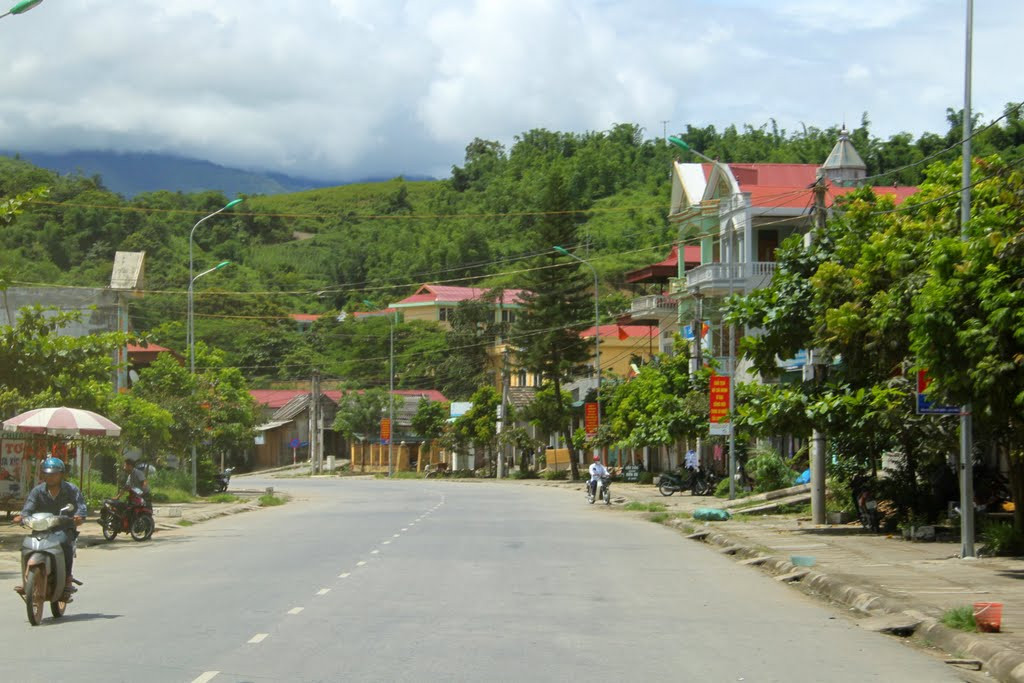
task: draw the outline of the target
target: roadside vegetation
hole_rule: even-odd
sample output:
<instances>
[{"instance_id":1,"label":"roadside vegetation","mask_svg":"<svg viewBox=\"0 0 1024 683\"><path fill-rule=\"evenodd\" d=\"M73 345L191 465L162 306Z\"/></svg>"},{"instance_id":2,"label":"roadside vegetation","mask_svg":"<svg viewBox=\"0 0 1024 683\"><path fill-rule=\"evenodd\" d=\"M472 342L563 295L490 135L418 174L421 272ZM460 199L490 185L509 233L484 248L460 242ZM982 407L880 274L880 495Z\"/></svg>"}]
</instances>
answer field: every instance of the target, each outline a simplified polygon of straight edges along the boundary
<instances>
[{"instance_id":1,"label":"roadside vegetation","mask_svg":"<svg viewBox=\"0 0 1024 683\"><path fill-rule=\"evenodd\" d=\"M950 628L967 632L978 632L978 629L974 614L974 610L972 606L962 606L949 609L944 612L941 618L941 623Z\"/></svg>"}]
</instances>

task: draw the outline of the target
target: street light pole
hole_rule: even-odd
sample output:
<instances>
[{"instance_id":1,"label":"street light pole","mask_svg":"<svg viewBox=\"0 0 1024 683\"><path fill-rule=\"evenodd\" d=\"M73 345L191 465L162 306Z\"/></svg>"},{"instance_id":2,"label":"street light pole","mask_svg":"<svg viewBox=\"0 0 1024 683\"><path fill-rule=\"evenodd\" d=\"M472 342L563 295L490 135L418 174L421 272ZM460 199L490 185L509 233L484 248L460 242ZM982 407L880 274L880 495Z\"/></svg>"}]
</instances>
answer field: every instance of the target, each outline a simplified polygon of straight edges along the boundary
<instances>
[{"instance_id":1,"label":"street light pole","mask_svg":"<svg viewBox=\"0 0 1024 683\"><path fill-rule=\"evenodd\" d=\"M194 285L197 280L206 275L229 265L231 261L225 261L191 278L187 294L187 334L189 342L190 374L195 376L194 321L193 307ZM191 447L192 489L192 495L197 495L197 468L195 439L193 439Z\"/></svg>"},{"instance_id":2,"label":"street light pole","mask_svg":"<svg viewBox=\"0 0 1024 683\"><path fill-rule=\"evenodd\" d=\"M244 199L238 198L230 202L220 209L210 214L205 216L195 223L189 234L189 275L190 285L194 281L193 270L193 236L196 229L201 224L212 217L241 203ZM193 348L194 341L191 325L187 326L187 335L186 344L189 349ZM191 297L189 297L187 315L188 319L191 320L193 314Z\"/></svg>"},{"instance_id":3,"label":"street light pole","mask_svg":"<svg viewBox=\"0 0 1024 683\"><path fill-rule=\"evenodd\" d=\"M2 18L12 15L17 15L22 14L32 9L41 4L42 0L23 0L17 3L6 12L0 16Z\"/></svg>"},{"instance_id":4,"label":"street light pole","mask_svg":"<svg viewBox=\"0 0 1024 683\"><path fill-rule=\"evenodd\" d=\"M975 557L974 538L974 512L972 427L971 403L961 407L960 426L960 449L961 471L960 475L961 541L961 558ZM972 127L971 92L973 13L973 0L967 0L965 58L965 78L963 120L961 211L961 236L963 240L968 240L968 225L971 215L971 135Z\"/></svg>"},{"instance_id":5,"label":"street light pole","mask_svg":"<svg viewBox=\"0 0 1024 683\"><path fill-rule=\"evenodd\" d=\"M599 302L599 285L598 274L595 267L588 261L579 257L560 246L553 246L553 249L558 253L572 258L587 266L593 272L594 280L594 299L595 321L595 361L596 383L596 392L598 407L596 424L598 431L600 428L600 420L601 416L600 403L601 377L600 346L600 325Z\"/></svg>"}]
</instances>

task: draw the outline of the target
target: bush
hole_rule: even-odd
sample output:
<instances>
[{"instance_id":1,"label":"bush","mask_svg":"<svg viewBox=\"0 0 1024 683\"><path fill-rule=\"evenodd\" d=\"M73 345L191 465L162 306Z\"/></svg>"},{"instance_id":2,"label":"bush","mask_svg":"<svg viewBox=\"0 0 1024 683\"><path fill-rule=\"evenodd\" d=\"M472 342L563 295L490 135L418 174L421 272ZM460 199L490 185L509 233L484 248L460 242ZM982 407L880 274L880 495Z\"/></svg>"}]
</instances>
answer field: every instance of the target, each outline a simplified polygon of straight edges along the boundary
<instances>
[{"instance_id":1,"label":"bush","mask_svg":"<svg viewBox=\"0 0 1024 683\"><path fill-rule=\"evenodd\" d=\"M266 507L283 505L286 501L284 498L279 497L269 494L261 495L258 500L261 506L268 506Z\"/></svg>"},{"instance_id":2,"label":"bush","mask_svg":"<svg viewBox=\"0 0 1024 683\"><path fill-rule=\"evenodd\" d=\"M719 481L715 489L714 496L718 498L726 498L729 496L730 488L730 482L728 476Z\"/></svg>"},{"instance_id":3,"label":"bush","mask_svg":"<svg viewBox=\"0 0 1024 683\"><path fill-rule=\"evenodd\" d=\"M528 470L524 471L520 470L514 470L510 475L511 479L521 480L526 479L536 479L540 477L537 472L532 470Z\"/></svg>"},{"instance_id":4,"label":"bush","mask_svg":"<svg viewBox=\"0 0 1024 683\"><path fill-rule=\"evenodd\" d=\"M117 493L117 486L113 484L99 482L95 480L89 483L88 494L86 497L86 505L89 510L96 510L102 507L103 502L105 498L113 498Z\"/></svg>"},{"instance_id":5,"label":"bush","mask_svg":"<svg viewBox=\"0 0 1024 683\"><path fill-rule=\"evenodd\" d=\"M567 480L569 472L566 470L546 470L541 473L541 477L546 480L552 481L555 480Z\"/></svg>"},{"instance_id":6,"label":"bush","mask_svg":"<svg viewBox=\"0 0 1024 683\"><path fill-rule=\"evenodd\" d=\"M637 483L644 485L652 485L654 480L654 474L651 472L645 471L640 473L639 478Z\"/></svg>"},{"instance_id":7,"label":"bush","mask_svg":"<svg viewBox=\"0 0 1024 683\"><path fill-rule=\"evenodd\" d=\"M978 630L972 606L963 606L946 610L940 619L945 626L955 629L968 632L975 632Z\"/></svg>"},{"instance_id":8,"label":"bush","mask_svg":"<svg viewBox=\"0 0 1024 683\"><path fill-rule=\"evenodd\" d=\"M747 473L754 479L754 493L762 493L792 486L795 474L776 450L767 450L750 459L747 463L746 468Z\"/></svg>"},{"instance_id":9,"label":"bush","mask_svg":"<svg viewBox=\"0 0 1024 683\"><path fill-rule=\"evenodd\" d=\"M983 554L997 556L1017 556L1024 555L1024 534L1016 530L1012 524L1000 522L988 522L982 527L981 538L985 545Z\"/></svg>"}]
</instances>

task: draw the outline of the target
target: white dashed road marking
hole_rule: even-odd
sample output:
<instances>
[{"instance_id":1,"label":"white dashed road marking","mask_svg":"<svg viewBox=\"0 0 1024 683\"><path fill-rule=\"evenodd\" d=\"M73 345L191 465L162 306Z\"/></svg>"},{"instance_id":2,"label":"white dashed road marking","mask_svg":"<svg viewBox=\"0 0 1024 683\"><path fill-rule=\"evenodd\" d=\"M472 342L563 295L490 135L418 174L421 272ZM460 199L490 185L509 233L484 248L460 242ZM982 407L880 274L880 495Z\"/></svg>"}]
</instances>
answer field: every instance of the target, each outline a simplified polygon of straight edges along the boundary
<instances>
[{"instance_id":1,"label":"white dashed road marking","mask_svg":"<svg viewBox=\"0 0 1024 683\"><path fill-rule=\"evenodd\" d=\"M400 536L400 534L393 534L393 538L399 538Z\"/></svg>"},{"instance_id":2,"label":"white dashed road marking","mask_svg":"<svg viewBox=\"0 0 1024 683\"><path fill-rule=\"evenodd\" d=\"M366 565L366 561L359 561L358 563L357 561L357 566L362 566Z\"/></svg>"},{"instance_id":3,"label":"white dashed road marking","mask_svg":"<svg viewBox=\"0 0 1024 683\"><path fill-rule=\"evenodd\" d=\"M221 672L218 671L207 671L202 674L198 677L193 680L192 683L207 683L215 677Z\"/></svg>"},{"instance_id":4,"label":"white dashed road marking","mask_svg":"<svg viewBox=\"0 0 1024 683\"><path fill-rule=\"evenodd\" d=\"M387 545L391 543L391 541L390 540L382 542L382 545Z\"/></svg>"},{"instance_id":5,"label":"white dashed road marking","mask_svg":"<svg viewBox=\"0 0 1024 683\"><path fill-rule=\"evenodd\" d=\"M267 633L259 633L252 637L247 643L253 644L257 644L261 642L270 635Z\"/></svg>"},{"instance_id":6,"label":"white dashed road marking","mask_svg":"<svg viewBox=\"0 0 1024 683\"><path fill-rule=\"evenodd\" d=\"M328 588L321 588L317 593L317 595L321 596L327 594L332 589Z\"/></svg>"},{"instance_id":7,"label":"white dashed road marking","mask_svg":"<svg viewBox=\"0 0 1024 683\"><path fill-rule=\"evenodd\" d=\"M372 551L371 550L371 554L378 554L380 552L379 549L376 549Z\"/></svg>"},{"instance_id":8,"label":"white dashed road marking","mask_svg":"<svg viewBox=\"0 0 1024 683\"><path fill-rule=\"evenodd\" d=\"M305 609L302 607L295 607L288 611L288 614L295 615L300 613Z\"/></svg>"},{"instance_id":9,"label":"white dashed road marking","mask_svg":"<svg viewBox=\"0 0 1024 683\"><path fill-rule=\"evenodd\" d=\"M339 575L338 578L345 579L343 578L348 578L350 575L350 573L346 572Z\"/></svg>"}]
</instances>

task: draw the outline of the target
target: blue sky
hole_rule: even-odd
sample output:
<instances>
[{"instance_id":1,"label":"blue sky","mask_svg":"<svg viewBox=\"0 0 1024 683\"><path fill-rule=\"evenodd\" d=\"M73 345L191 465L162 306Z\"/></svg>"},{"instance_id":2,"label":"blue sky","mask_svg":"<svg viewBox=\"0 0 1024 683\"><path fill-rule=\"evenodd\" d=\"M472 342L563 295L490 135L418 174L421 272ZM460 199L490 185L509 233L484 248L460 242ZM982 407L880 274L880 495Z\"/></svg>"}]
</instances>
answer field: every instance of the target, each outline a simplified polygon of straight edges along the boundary
<instances>
[{"instance_id":1,"label":"blue sky","mask_svg":"<svg viewBox=\"0 0 1024 683\"><path fill-rule=\"evenodd\" d=\"M638 122L651 138L692 125L762 124L772 117L786 130L858 123L866 110L875 134L946 132L945 110L962 104L966 0L760 0L406 0L274 0L47 0L29 13L0 20L0 149L59 152L74 149L170 152L228 165L333 179L404 173L446 176L475 136L511 144L516 134L536 127L572 131L603 130L619 122ZM1018 0L986 0L974 4L974 109L990 121L1009 102L1024 99L1024 73L1014 52L1024 28L1024 4Z\"/></svg>"}]
</instances>

